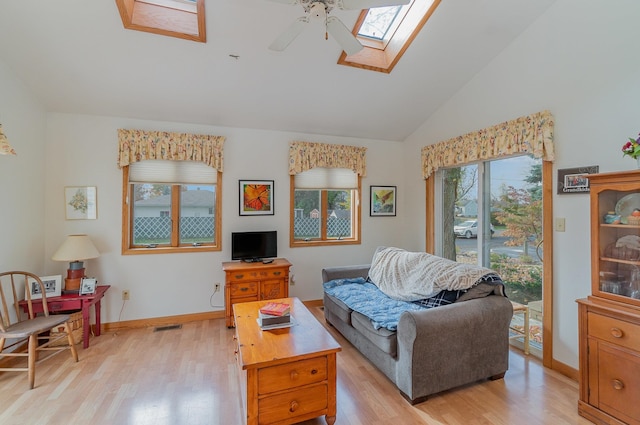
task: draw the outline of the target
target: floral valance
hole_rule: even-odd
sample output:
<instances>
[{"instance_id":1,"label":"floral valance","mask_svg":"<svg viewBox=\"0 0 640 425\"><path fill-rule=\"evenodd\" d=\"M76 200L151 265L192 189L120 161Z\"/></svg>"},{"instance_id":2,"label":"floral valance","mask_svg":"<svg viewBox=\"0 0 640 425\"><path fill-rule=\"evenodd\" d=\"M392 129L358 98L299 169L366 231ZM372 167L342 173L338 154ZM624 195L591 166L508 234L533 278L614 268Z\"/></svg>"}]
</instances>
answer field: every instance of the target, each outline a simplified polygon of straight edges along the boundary
<instances>
[{"instance_id":1,"label":"floral valance","mask_svg":"<svg viewBox=\"0 0 640 425\"><path fill-rule=\"evenodd\" d=\"M366 176L366 148L353 146L330 144L295 141L291 143L289 149L289 174L294 175L317 167L332 168L344 168L349 169L361 176Z\"/></svg>"},{"instance_id":2,"label":"floral valance","mask_svg":"<svg viewBox=\"0 0 640 425\"><path fill-rule=\"evenodd\" d=\"M118 135L119 145L118 164L120 168L139 161L148 160L172 160L176 161L185 160L201 162L221 172L223 171L223 148L225 137L221 136L202 135L183 133L118 129Z\"/></svg>"},{"instance_id":3,"label":"floral valance","mask_svg":"<svg viewBox=\"0 0 640 425\"><path fill-rule=\"evenodd\" d=\"M477 161L504 157L519 153L528 153L547 161L554 161L553 131L554 125L553 117L549 111L543 111L531 115L525 116L490 127L431 145L422 148L422 158L423 178L427 178L440 167L462 165Z\"/></svg>"}]
</instances>

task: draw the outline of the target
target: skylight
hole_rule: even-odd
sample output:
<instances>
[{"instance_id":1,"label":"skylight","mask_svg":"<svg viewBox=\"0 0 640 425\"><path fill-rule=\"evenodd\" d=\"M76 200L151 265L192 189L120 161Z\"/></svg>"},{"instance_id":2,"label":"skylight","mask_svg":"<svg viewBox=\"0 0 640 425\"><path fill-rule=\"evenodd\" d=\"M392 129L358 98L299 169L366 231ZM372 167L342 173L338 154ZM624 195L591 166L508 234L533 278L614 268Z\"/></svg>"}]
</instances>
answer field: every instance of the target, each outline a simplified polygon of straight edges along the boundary
<instances>
[{"instance_id":1,"label":"skylight","mask_svg":"<svg viewBox=\"0 0 640 425\"><path fill-rule=\"evenodd\" d=\"M125 28L129 29L202 42L206 42L204 0L115 0L117 5Z\"/></svg>"},{"instance_id":2,"label":"skylight","mask_svg":"<svg viewBox=\"0 0 640 425\"><path fill-rule=\"evenodd\" d=\"M364 47L360 52L349 56L343 51L337 63L339 64L386 73L390 73L419 32L438 6L441 0L414 0L406 6L392 6L380 8L374 8L362 11L352 31Z\"/></svg>"},{"instance_id":3,"label":"skylight","mask_svg":"<svg viewBox=\"0 0 640 425\"><path fill-rule=\"evenodd\" d=\"M373 8L368 10L363 22L357 34L359 36L370 38L383 41L390 32L395 22L400 21L406 12L406 10L399 16L403 6L388 6L390 7Z\"/></svg>"}]
</instances>

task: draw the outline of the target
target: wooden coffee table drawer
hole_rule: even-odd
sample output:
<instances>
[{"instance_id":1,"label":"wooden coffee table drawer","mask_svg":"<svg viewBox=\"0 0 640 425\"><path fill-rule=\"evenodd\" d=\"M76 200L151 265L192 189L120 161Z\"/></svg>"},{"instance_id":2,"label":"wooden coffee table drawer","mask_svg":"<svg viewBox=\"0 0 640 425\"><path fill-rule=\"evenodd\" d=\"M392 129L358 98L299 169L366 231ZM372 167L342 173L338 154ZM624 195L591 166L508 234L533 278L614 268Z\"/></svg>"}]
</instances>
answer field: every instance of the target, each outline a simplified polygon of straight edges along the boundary
<instances>
[{"instance_id":1,"label":"wooden coffee table drawer","mask_svg":"<svg viewBox=\"0 0 640 425\"><path fill-rule=\"evenodd\" d=\"M281 365L264 368L258 371L258 384L259 394L267 394L282 390L289 389L327 380L327 361L326 357L320 357Z\"/></svg>"},{"instance_id":2,"label":"wooden coffee table drawer","mask_svg":"<svg viewBox=\"0 0 640 425\"><path fill-rule=\"evenodd\" d=\"M328 397L328 389L326 383L318 384L268 396L258 401L258 408L260 423L268 424L290 419L295 418L303 418L309 414L327 409Z\"/></svg>"}]
</instances>

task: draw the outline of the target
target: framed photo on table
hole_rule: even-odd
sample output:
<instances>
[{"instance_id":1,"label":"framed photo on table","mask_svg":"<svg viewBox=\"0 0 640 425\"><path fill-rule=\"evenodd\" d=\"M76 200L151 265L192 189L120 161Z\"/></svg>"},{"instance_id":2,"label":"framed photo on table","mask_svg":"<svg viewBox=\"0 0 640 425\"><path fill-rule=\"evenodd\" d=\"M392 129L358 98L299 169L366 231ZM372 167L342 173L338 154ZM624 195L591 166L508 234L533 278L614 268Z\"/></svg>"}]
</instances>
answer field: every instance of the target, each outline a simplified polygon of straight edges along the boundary
<instances>
[{"instance_id":1,"label":"framed photo on table","mask_svg":"<svg viewBox=\"0 0 640 425\"><path fill-rule=\"evenodd\" d=\"M396 216L396 186L370 186L370 216Z\"/></svg>"},{"instance_id":2,"label":"framed photo on table","mask_svg":"<svg viewBox=\"0 0 640 425\"><path fill-rule=\"evenodd\" d=\"M94 294L96 290L97 282L98 281L94 278L82 278L79 293L79 295L83 295Z\"/></svg>"},{"instance_id":3,"label":"framed photo on table","mask_svg":"<svg viewBox=\"0 0 640 425\"><path fill-rule=\"evenodd\" d=\"M48 276L40 277L41 282L42 281L47 297L52 297L61 296L62 275L54 275L52 276ZM37 281L33 278L29 277L27 281L31 299L42 299L42 295L41 288Z\"/></svg>"},{"instance_id":4,"label":"framed photo on table","mask_svg":"<svg viewBox=\"0 0 640 425\"><path fill-rule=\"evenodd\" d=\"M262 215L274 215L274 180L239 180L239 216Z\"/></svg>"}]
</instances>

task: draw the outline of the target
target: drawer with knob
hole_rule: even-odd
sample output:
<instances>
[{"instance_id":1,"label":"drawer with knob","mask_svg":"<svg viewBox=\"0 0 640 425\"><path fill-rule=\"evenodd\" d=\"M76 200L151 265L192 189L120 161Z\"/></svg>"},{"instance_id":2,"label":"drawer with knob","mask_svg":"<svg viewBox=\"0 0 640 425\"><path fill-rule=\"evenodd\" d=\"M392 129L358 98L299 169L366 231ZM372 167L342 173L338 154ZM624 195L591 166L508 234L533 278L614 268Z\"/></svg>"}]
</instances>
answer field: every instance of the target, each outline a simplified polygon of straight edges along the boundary
<instances>
[{"instance_id":1,"label":"drawer with knob","mask_svg":"<svg viewBox=\"0 0 640 425\"><path fill-rule=\"evenodd\" d=\"M258 282L242 282L238 283L232 283L230 286L230 295L234 297L244 297L253 296L257 295L258 291Z\"/></svg>"},{"instance_id":2,"label":"drawer with knob","mask_svg":"<svg viewBox=\"0 0 640 425\"><path fill-rule=\"evenodd\" d=\"M603 340L636 351L640 351L640 326L633 323L591 312L588 315L588 332L591 337Z\"/></svg>"},{"instance_id":3,"label":"drawer with knob","mask_svg":"<svg viewBox=\"0 0 640 425\"><path fill-rule=\"evenodd\" d=\"M260 394L264 394L323 381L327 379L327 357L320 357L264 368L259 370L258 374L259 390Z\"/></svg>"},{"instance_id":4,"label":"drawer with knob","mask_svg":"<svg viewBox=\"0 0 640 425\"><path fill-rule=\"evenodd\" d=\"M328 387L326 382L279 393L278 393L259 399L258 404L258 413L261 424L276 423L302 417L306 414L311 414L327 408L328 402Z\"/></svg>"}]
</instances>

